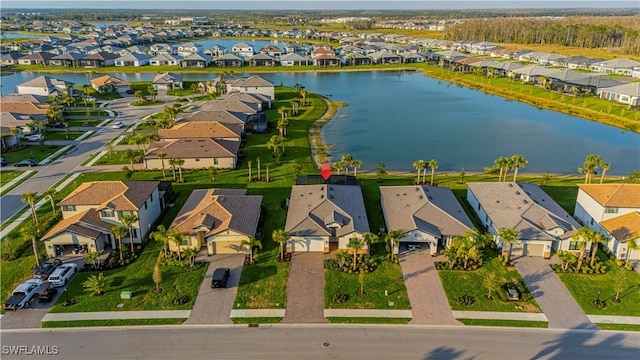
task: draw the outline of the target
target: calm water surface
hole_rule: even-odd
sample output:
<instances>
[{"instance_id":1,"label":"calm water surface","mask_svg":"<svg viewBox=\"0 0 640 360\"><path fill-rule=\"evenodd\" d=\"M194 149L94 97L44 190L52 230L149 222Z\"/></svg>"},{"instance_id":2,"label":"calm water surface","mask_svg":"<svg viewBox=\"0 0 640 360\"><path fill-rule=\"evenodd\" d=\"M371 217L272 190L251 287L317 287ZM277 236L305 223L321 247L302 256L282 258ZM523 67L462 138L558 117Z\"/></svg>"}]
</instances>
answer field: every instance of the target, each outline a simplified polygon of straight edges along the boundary
<instances>
[{"instance_id":1,"label":"calm water surface","mask_svg":"<svg viewBox=\"0 0 640 360\"><path fill-rule=\"evenodd\" d=\"M290 87L299 82L309 90L349 104L323 129L325 142L334 146L331 152L335 160L347 152L363 162L363 169L373 170L378 162L385 162L387 170L410 171L414 160L437 158L442 171L482 171L483 167L490 166L498 156L509 156L515 153L523 155L530 163L522 172L545 172L575 174L587 154L596 153L611 163L611 174L628 175L633 169L640 168L640 134L630 132L556 112L543 110L521 103L429 78L418 72L371 72L316 73L280 73L260 74L276 84L284 83ZM42 74L30 72L22 72L1 78L3 94L14 91L16 85ZM151 81L155 73L111 73L127 81ZM84 85L92 77L101 74L54 74L53 76ZM216 78L216 73L201 74L185 74L185 80L203 80Z\"/></svg>"}]
</instances>

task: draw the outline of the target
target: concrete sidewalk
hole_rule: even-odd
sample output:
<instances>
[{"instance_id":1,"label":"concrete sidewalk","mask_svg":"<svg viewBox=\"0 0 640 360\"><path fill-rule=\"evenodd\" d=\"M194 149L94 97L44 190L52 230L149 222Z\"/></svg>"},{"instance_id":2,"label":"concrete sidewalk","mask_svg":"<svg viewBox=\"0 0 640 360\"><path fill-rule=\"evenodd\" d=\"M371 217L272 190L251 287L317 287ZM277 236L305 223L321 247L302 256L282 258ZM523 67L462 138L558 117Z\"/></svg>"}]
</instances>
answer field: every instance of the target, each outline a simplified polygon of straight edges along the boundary
<instances>
[{"instance_id":1,"label":"concrete sidewalk","mask_svg":"<svg viewBox=\"0 0 640 360\"><path fill-rule=\"evenodd\" d=\"M640 317L628 316L621 316L599 315L587 315L587 318L593 323L619 324L625 324L640 325Z\"/></svg>"},{"instance_id":2,"label":"concrete sidewalk","mask_svg":"<svg viewBox=\"0 0 640 360\"><path fill-rule=\"evenodd\" d=\"M285 309L235 309L231 311L230 318L245 318L266 317L285 317Z\"/></svg>"},{"instance_id":3,"label":"concrete sidewalk","mask_svg":"<svg viewBox=\"0 0 640 360\"><path fill-rule=\"evenodd\" d=\"M508 320L531 321L548 321L548 320L544 313L531 313L509 312L499 312L477 311L452 311L454 317L458 319L476 319L499 320Z\"/></svg>"},{"instance_id":4,"label":"concrete sidewalk","mask_svg":"<svg viewBox=\"0 0 640 360\"><path fill-rule=\"evenodd\" d=\"M163 311L121 311L99 312L87 312L65 313L48 313L43 317L42 322L57 321L72 321L95 320L113 320L136 319L184 318L188 318L192 310L165 310Z\"/></svg>"},{"instance_id":5,"label":"concrete sidewalk","mask_svg":"<svg viewBox=\"0 0 640 360\"><path fill-rule=\"evenodd\" d=\"M324 309L324 317L360 318L409 318L409 319L413 317L411 310L397 310L375 309Z\"/></svg>"}]
</instances>

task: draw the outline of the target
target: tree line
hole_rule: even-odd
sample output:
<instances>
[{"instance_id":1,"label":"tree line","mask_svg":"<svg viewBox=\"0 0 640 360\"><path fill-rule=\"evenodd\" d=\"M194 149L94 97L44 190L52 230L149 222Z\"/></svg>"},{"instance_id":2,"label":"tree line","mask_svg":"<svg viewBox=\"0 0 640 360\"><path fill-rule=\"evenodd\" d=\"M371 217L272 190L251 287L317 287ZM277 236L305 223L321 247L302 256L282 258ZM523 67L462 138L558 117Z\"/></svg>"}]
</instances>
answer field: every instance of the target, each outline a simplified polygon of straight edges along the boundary
<instances>
[{"instance_id":1,"label":"tree line","mask_svg":"<svg viewBox=\"0 0 640 360\"><path fill-rule=\"evenodd\" d=\"M640 54L640 31L637 24L622 21L617 23L609 21L589 20L585 18L568 18L560 20L521 18L503 19L475 20L469 21L449 27L445 31L444 38L450 40L466 40L524 44L552 44L575 47L590 48L620 48L624 53L636 55Z\"/></svg>"}]
</instances>

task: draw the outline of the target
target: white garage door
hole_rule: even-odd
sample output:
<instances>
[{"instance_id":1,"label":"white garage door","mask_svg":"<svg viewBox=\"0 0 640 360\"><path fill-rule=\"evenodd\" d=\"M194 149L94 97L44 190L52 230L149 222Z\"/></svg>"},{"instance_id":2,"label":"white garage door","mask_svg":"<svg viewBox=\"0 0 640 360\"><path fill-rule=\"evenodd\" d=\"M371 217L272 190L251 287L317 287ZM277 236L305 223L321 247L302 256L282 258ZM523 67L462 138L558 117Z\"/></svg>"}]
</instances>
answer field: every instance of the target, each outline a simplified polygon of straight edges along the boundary
<instances>
[{"instance_id":1,"label":"white garage door","mask_svg":"<svg viewBox=\"0 0 640 360\"><path fill-rule=\"evenodd\" d=\"M543 256L544 244L531 244L513 243L511 255L512 257L527 256Z\"/></svg>"},{"instance_id":2,"label":"white garage door","mask_svg":"<svg viewBox=\"0 0 640 360\"><path fill-rule=\"evenodd\" d=\"M292 240L291 243L292 252L324 252L324 240L319 240Z\"/></svg>"}]
</instances>

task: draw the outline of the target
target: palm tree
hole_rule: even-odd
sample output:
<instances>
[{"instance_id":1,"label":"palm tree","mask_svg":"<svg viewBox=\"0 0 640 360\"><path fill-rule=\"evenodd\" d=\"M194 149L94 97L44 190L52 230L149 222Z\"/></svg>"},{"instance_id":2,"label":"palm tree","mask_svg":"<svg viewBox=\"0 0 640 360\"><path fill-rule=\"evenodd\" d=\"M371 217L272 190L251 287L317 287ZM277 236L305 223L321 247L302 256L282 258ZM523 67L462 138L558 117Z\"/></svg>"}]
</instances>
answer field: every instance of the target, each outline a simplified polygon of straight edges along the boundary
<instances>
[{"instance_id":1,"label":"palm tree","mask_svg":"<svg viewBox=\"0 0 640 360\"><path fill-rule=\"evenodd\" d=\"M592 175L597 173L598 166L602 160L598 155L592 154L588 154L585 161L582 167L578 168L578 172L585 175L585 185L591 182Z\"/></svg>"},{"instance_id":2,"label":"palm tree","mask_svg":"<svg viewBox=\"0 0 640 360\"><path fill-rule=\"evenodd\" d=\"M419 184L420 182L420 177L422 169L424 169L426 166L426 162L423 160L421 159L413 162L413 166L417 171L417 177L416 184Z\"/></svg>"},{"instance_id":3,"label":"palm tree","mask_svg":"<svg viewBox=\"0 0 640 360\"><path fill-rule=\"evenodd\" d=\"M212 184L214 181L215 183L215 177L217 173L217 168L213 167L215 166L212 166L208 167L208 172L210 176Z\"/></svg>"},{"instance_id":4,"label":"palm tree","mask_svg":"<svg viewBox=\"0 0 640 360\"><path fill-rule=\"evenodd\" d=\"M140 154L139 152L132 149L126 149L122 155L122 158L129 161L130 163L132 172L134 172L135 171L134 166L134 162L137 162L139 158Z\"/></svg>"},{"instance_id":5,"label":"palm tree","mask_svg":"<svg viewBox=\"0 0 640 360\"><path fill-rule=\"evenodd\" d=\"M407 232L404 230L390 230L387 234L386 236L389 242L390 250L390 261L393 261L394 256L395 248L399 246L399 241L407 235Z\"/></svg>"},{"instance_id":6,"label":"palm tree","mask_svg":"<svg viewBox=\"0 0 640 360\"><path fill-rule=\"evenodd\" d=\"M248 165L248 182L251 182L252 180L252 161L250 160L249 159L247 163Z\"/></svg>"},{"instance_id":7,"label":"palm tree","mask_svg":"<svg viewBox=\"0 0 640 360\"><path fill-rule=\"evenodd\" d=\"M157 152L155 156L161 160L161 165L163 177L163 180L166 179L165 172L165 165L164 160L167 154L164 152Z\"/></svg>"},{"instance_id":8,"label":"palm tree","mask_svg":"<svg viewBox=\"0 0 640 360\"><path fill-rule=\"evenodd\" d=\"M436 159L432 159L427 163L427 167L431 169L431 178L430 185L433 186L434 184L434 180L435 170L438 169L439 163Z\"/></svg>"},{"instance_id":9,"label":"palm tree","mask_svg":"<svg viewBox=\"0 0 640 360\"><path fill-rule=\"evenodd\" d=\"M258 157L256 158L257 166L257 180L260 181L261 181L261 166L260 157Z\"/></svg>"},{"instance_id":10,"label":"palm tree","mask_svg":"<svg viewBox=\"0 0 640 360\"><path fill-rule=\"evenodd\" d=\"M640 248L639 238L635 238L637 239L629 240L627 243L627 247L625 259L626 259L625 266L629 266L629 255L630 251L632 251L639 250Z\"/></svg>"},{"instance_id":11,"label":"palm tree","mask_svg":"<svg viewBox=\"0 0 640 360\"><path fill-rule=\"evenodd\" d=\"M183 183L184 181L182 171L182 166L184 165L185 161L186 160L180 159L175 159L175 165L178 166L179 174L179 182Z\"/></svg>"},{"instance_id":12,"label":"palm tree","mask_svg":"<svg viewBox=\"0 0 640 360\"><path fill-rule=\"evenodd\" d=\"M286 111L285 107L281 107L277 110L280 115L281 115L281 119L285 119Z\"/></svg>"},{"instance_id":13,"label":"palm tree","mask_svg":"<svg viewBox=\"0 0 640 360\"><path fill-rule=\"evenodd\" d=\"M354 236L349 239L347 246L347 248L351 250L353 254L353 270L357 270L357 257L358 253L364 246L364 242L361 238L357 237Z\"/></svg>"},{"instance_id":14,"label":"palm tree","mask_svg":"<svg viewBox=\"0 0 640 360\"><path fill-rule=\"evenodd\" d=\"M514 173L513 182L516 182L517 180L518 171L520 167L524 167L528 164L528 160L527 160L522 156L517 154L513 154L511 158L511 163L514 168Z\"/></svg>"},{"instance_id":15,"label":"palm tree","mask_svg":"<svg viewBox=\"0 0 640 360\"><path fill-rule=\"evenodd\" d=\"M276 160L277 165L280 165L280 159L283 153L281 141L281 137L277 135L273 135L270 139L267 144L267 148L273 151L273 154Z\"/></svg>"},{"instance_id":16,"label":"palm tree","mask_svg":"<svg viewBox=\"0 0 640 360\"><path fill-rule=\"evenodd\" d=\"M364 242L365 246L368 246L366 247L370 248L370 245L373 244L377 243L381 240L380 239L376 234L369 232L365 232L362 234L362 238Z\"/></svg>"},{"instance_id":17,"label":"palm tree","mask_svg":"<svg viewBox=\"0 0 640 360\"><path fill-rule=\"evenodd\" d=\"M606 172L610 169L611 164L606 162L603 160L601 158L599 164L602 169L602 171L600 179L600 184L602 184L604 180Z\"/></svg>"},{"instance_id":18,"label":"palm tree","mask_svg":"<svg viewBox=\"0 0 640 360\"><path fill-rule=\"evenodd\" d=\"M594 267L597 255L598 247L600 243L606 243L608 239L604 237L601 233L595 233L594 237L592 239L592 248L590 266Z\"/></svg>"},{"instance_id":19,"label":"palm tree","mask_svg":"<svg viewBox=\"0 0 640 360\"><path fill-rule=\"evenodd\" d=\"M122 240L127 234L128 230L126 226L113 226L112 228L112 232L114 236L118 241L119 245L119 250L120 262L124 262L123 255L123 251Z\"/></svg>"},{"instance_id":20,"label":"palm tree","mask_svg":"<svg viewBox=\"0 0 640 360\"><path fill-rule=\"evenodd\" d=\"M141 104L142 102L143 94L142 96L142 91L140 90L136 90L134 93L134 95L137 99L138 97L138 103Z\"/></svg>"},{"instance_id":21,"label":"palm tree","mask_svg":"<svg viewBox=\"0 0 640 360\"><path fill-rule=\"evenodd\" d=\"M35 203L36 200L38 195L37 192L29 192L22 194L21 201L29 204L32 215L34 225L38 230L39 228L39 224L36 212Z\"/></svg>"},{"instance_id":22,"label":"palm tree","mask_svg":"<svg viewBox=\"0 0 640 360\"><path fill-rule=\"evenodd\" d=\"M573 236L573 240L577 241L578 243L579 252L578 261L576 269L579 272L582 267L586 245L588 242L592 242L596 234L593 230L585 226L584 226L577 230L576 234Z\"/></svg>"},{"instance_id":23,"label":"palm tree","mask_svg":"<svg viewBox=\"0 0 640 360\"><path fill-rule=\"evenodd\" d=\"M55 204L54 197L57 193L56 189L52 187L43 192L42 194L47 198L50 200L51 205L53 212L54 215L56 215L56 209Z\"/></svg>"},{"instance_id":24,"label":"palm tree","mask_svg":"<svg viewBox=\"0 0 640 360\"><path fill-rule=\"evenodd\" d=\"M331 163L331 168L337 171L337 175L340 175L340 172L343 167L342 163L340 161L336 161L336 162Z\"/></svg>"},{"instance_id":25,"label":"palm tree","mask_svg":"<svg viewBox=\"0 0 640 360\"><path fill-rule=\"evenodd\" d=\"M262 245L261 241L254 237L250 237L249 240L244 240L240 243L241 247L248 246L249 250L250 260L251 263L253 263L253 248L256 247L259 249L262 249Z\"/></svg>"},{"instance_id":26,"label":"palm tree","mask_svg":"<svg viewBox=\"0 0 640 360\"><path fill-rule=\"evenodd\" d=\"M99 273L98 275L93 274L85 280L82 284L86 292L90 292L92 296L98 296L103 294L107 285L106 279L103 273Z\"/></svg>"},{"instance_id":27,"label":"palm tree","mask_svg":"<svg viewBox=\"0 0 640 360\"><path fill-rule=\"evenodd\" d=\"M279 243L280 249L280 259L284 259L284 247L289 239L290 239L290 234L283 229L277 229L272 232L272 238L275 242Z\"/></svg>"},{"instance_id":28,"label":"palm tree","mask_svg":"<svg viewBox=\"0 0 640 360\"><path fill-rule=\"evenodd\" d=\"M353 165L354 172L354 176L357 176L357 169L362 166L362 162L360 160L354 159L353 159L351 163L352 167Z\"/></svg>"},{"instance_id":29,"label":"palm tree","mask_svg":"<svg viewBox=\"0 0 640 360\"><path fill-rule=\"evenodd\" d=\"M191 267L193 267L195 265L195 261L196 257L198 254L198 250L192 247L189 247L185 249L183 253L186 259L188 259L189 265Z\"/></svg>"},{"instance_id":30,"label":"palm tree","mask_svg":"<svg viewBox=\"0 0 640 360\"><path fill-rule=\"evenodd\" d=\"M133 253L134 251L134 246L133 237L134 233L133 230L134 230L133 226L139 219L136 213L130 213L129 214L123 215L121 218L121 222L127 226L129 231L130 243L131 252Z\"/></svg>"},{"instance_id":31,"label":"palm tree","mask_svg":"<svg viewBox=\"0 0 640 360\"><path fill-rule=\"evenodd\" d=\"M161 224L157 226L156 231L150 233L149 236L152 239L156 241L162 242L163 246L163 250L165 258L167 258L168 252L169 243L169 239L167 235L166 229L164 225Z\"/></svg>"},{"instance_id":32,"label":"palm tree","mask_svg":"<svg viewBox=\"0 0 640 360\"><path fill-rule=\"evenodd\" d=\"M278 131L279 129L280 136L286 136L286 129L288 125L288 120L285 118L283 118L278 121L277 125Z\"/></svg>"},{"instance_id":33,"label":"palm tree","mask_svg":"<svg viewBox=\"0 0 640 360\"><path fill-rule=\"evenodd\" d=\"M168 235L169 239L175 243L177 248L178 255L178 259L181 260L182 257L181 252L181 247L183 240L183 235L179 230L175 228L171 228Z\"/></svg>"},{"instance_id":34,"label":"palm tree","mask_svg":"<svg viewBox=\"0 0 640 360\"><path fill-rule=\"evenodd\" d=\"M96 269L98 268L98 263L96 262L102 254L103 254L104 250L99 250L101 251L88 251L84 256L84 260L92 263L93 268Z\"/></svg>"},{"instance_id":35,"label":"palm tree","mask_svg":"<svg viewBox=\"0 0 640 360\"><path fill-rule=\"evenodd\" d=\"M148 92L152 99L152 101L154 104L156 100L156 96L158 95L158 93L155 89L151 88Z\"/></svg>"},{"instance_id":36,"label":"palm tree","mask_svg":"<svg viewBox=\"0 0 640 360\"><path fill-rule=\"evenodd\" d=\"M511 251L513 242L515 242L516 241L518 237L518 233L514 230L510 228L502 228L498 230L498 235L501 239L501 241L505 244L507 244L508 248L505 255L506 259L506 262L509 263L510 259Z\"/></svg>"},{"instance_id":37,"label":"palm tree","mask_svg":"<svg viewBox=\"0 0 640 360\"><path fill-rule=\"evenodd\" d=\"M171 167L172 167L173 175L173 180L175 181L177 180L176 175L176 163L177 159L173 158L171 160L170 158L168 162Z\"/></svg>"},{"instance_id":38,"label":"palm tree","mask_svg":"<svg viewBox=\"0 0 640 360\"><path fill-rule=\"evenodd\" d=\"M25 241L31 241L32 245L32 250L33 250L36 262L36 266L40 266L40 257L38 251L37 243L37 239L39 235L39 231L37 227L31 224L27 224L22 230L22 234Z\"/></svg>"}]
</instances>

